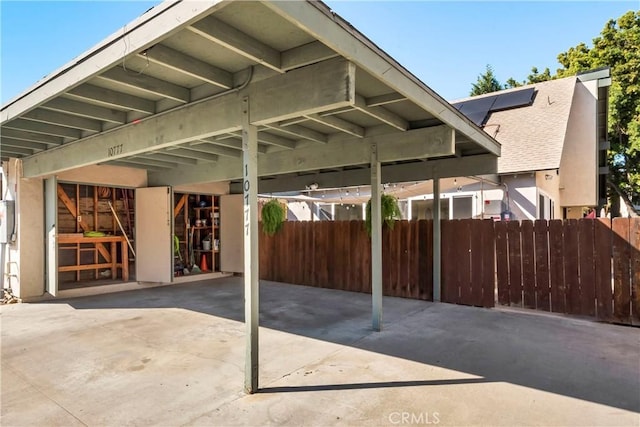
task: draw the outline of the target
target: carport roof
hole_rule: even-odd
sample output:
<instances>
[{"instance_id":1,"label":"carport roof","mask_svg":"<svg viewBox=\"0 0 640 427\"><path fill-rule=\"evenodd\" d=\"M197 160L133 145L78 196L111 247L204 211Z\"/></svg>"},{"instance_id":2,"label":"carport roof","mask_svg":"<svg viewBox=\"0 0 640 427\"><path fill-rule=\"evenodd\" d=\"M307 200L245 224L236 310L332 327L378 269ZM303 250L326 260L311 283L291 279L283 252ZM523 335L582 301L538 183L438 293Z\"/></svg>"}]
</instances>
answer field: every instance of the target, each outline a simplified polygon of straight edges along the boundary
<instances>
[{"instance_id":1,"label":"carport roof","mask_svg":"<svg viewBox=\"0 0 640 427\"><path fill-rule=\"evenodd\" d=\"M166 2L153 8L75 60L50 75L1 108L1 158L22 157L24 177L46 176L85 165L106 164L147 169L150 185L232 180L241 177L241 100L247 99L252 123L259 126L259 173L272 191L295 188L310 175L309 180L331 186L368 182L369 142L378 144L385 180L427 179L429 174L441 176L493 173L501 149L498 143L320 1L255 2L240 1Z\"/></svg>"}]
</instances>

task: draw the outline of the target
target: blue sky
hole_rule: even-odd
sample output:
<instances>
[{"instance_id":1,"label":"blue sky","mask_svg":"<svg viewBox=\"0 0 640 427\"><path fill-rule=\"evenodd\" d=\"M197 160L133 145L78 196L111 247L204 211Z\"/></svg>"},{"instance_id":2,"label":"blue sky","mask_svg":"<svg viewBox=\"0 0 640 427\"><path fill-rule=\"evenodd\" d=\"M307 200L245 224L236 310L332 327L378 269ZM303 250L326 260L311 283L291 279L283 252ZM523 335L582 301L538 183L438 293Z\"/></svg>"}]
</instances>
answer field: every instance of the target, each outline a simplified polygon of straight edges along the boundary
<instances>
[{"instance_id":1,"label":"blue sky","mask_svg":"<svg viewBox=\"0 0 640 427\"><path fill-rule=\"evenodd\" d=\"M452 1L326 1L332 8L442 96L450 100L467 96L472 84L489 63L502 83L510 77L523 81L533 65L542 70L548 66L553 72L557 67L557 54L582 41L589 43L599 34L608 19L618 17L627 11L640 9L640 0L599 2L591 1L536 1L532 2L510 1L493 2L477 1L466 2ZM157 2L133 1L16 1L0 0L0 59L1 63L0 98L3 104L18 95L40 79L65 64L137 17Z\"/></svg>"}]
</instances>

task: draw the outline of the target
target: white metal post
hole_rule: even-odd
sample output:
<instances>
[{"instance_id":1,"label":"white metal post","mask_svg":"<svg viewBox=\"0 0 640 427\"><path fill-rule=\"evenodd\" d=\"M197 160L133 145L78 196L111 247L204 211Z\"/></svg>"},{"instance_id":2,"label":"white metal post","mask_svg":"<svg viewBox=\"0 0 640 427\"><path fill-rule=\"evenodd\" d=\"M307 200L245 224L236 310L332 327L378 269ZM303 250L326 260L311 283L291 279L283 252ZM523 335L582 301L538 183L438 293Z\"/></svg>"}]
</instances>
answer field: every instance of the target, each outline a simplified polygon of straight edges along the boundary
<instances>
[{"instance_id":1,"label":"white metal post","mask_svg":"<svg viewBox=\"0 0 640 427\"><path fill-rule=\"evenodd\" d=\"M371 145L371 244L372 291L372 322L373 330L381 332L382 326L382 235L381 204L381 168L378 156L377 145L373 142Z\"/></svg>"},{"instance_id":2,"label":"white metal post","mask_svg":"<svg viewBox=\"0 0 640 427\"><path fill-rule=\"evenodd\" d=\"M434 178L433 181L433 302L440 302L441 298L441 221L440 184L439 178Z\"/></svg>"},{"instance_id":3,"label":"white metal post","mask_svg":"<svg viewBox=\"0 0 640 427\"><path fill-rule=\"evenodd\" d=\"M243 158L244 234L244 288L245 310L246 343L245 366L245 392L254 393L258 391L259 362L258 364L259 344L258 334L259 330L259 298L258 255L258 219L257 196L257 149L258 145L257 136L257 127L250 124L249 109L249 98L245 96L242 100L242 136Z\"/></svg>"}]
</instances>

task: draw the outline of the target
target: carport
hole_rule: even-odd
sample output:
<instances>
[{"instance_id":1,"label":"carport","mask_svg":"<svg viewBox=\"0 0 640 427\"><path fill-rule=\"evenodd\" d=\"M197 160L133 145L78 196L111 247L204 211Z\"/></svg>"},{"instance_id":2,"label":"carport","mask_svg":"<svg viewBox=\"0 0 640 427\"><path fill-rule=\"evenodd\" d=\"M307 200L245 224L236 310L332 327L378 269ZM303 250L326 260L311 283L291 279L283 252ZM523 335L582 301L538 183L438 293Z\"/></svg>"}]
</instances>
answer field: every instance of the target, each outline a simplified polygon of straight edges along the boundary
<instances>
[{"instance_id":1,"label":"carport","mask_svg":"<svg viewBox=\"0 0 640 427\"><path fill-rule=\"evenodd\" d=\"M373 205L372 262L372 319L374 331L382 328L381 253L380 194L382 183L434 179L434 201L439 202L439 178L495 173L500 145L321 2L182 1L161 3L71 63L53 73L2 108L2 160L21 159L22 179L45 180L45 231L55 230L54 203L56 174L88 165L109 165L146 170L149 186L172 186L190 183L231 181L231 189L244 194L244 266L246 345L245 389L249 392L258 390L258 193L303 189L312 182L324 187L371 184ZM434 266L440 265L439 208L434 208ZM439 269L434 268L434 283L439 284ZM23 211L23 217L43 213ZM436 285L433 299L440 299Z\"/></svg>"}]
</instances>

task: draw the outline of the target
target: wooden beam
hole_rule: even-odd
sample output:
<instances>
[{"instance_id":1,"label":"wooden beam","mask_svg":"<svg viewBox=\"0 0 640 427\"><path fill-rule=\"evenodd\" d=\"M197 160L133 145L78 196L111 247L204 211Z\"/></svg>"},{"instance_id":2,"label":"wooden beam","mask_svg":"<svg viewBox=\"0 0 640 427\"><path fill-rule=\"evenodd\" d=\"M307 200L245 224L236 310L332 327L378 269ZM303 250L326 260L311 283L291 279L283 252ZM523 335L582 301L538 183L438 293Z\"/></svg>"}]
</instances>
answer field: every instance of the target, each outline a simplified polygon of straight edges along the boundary
<instances>
[{"instance_id":1,"label":"wooden beam","mask_svg":"<svg viewBox=\"0 0 640 427\"><path fill-rule=\"evenodd\" d=\"M189 143L190 146L195 146L208 143L239 150L242 150L242 146L241 137L235 135L235 132L227 134L221 135L204 140L199 140ZM266 147L258 145L258 153L266 153Z\"/></svg>"},{"instance_id":2,"label":"wooden beam","mask_svg":"<svg viewBox=\"0 0 640 427\"><path fill-rule=\"evenodd\" d=\"M106 71L99 76L100 78L115 82L124 86L144 91L149 93L178 101L187 104L190 100L190 94L189 89L140 73L126 70L120 67L115 67Z\"/></svg>"},{"instance_id":3,"label":"wooden beam","mask_svg":"<svg viewBox=\"0 0 640 427\"><path fill-rule=\"evenodd\" d=\"M262 132L258 132L258 142L262 143L283 148L288 149L294 149L296 146L296 141L275 135L269 134ZM234 132L230 135L241 137L241 132Z\"/></svg>"},{"instance_id":4,"label":"wooden beam","mask_svg":"<svg viewBox=\"0 0 640 427\"><path fill-rule=\"evenodd\" d=\"M0 151L4 154L9 154L23 156L28 156L34 154L34 151L30 149L26 148L14 147L9 146L5 147L3 146Z\"/></svg>"},{"instance_id":5,"label":"wooden beam","mask_svg":"<svg viewBox=\"0 0 640 427\"><path fill-rule=\"evenodd\" d=\"M217 19L212 16L210 16L192 24L188 29L195 33L253 61L257 62L276 71L281 71L281 65L280 52L256 39L242 32L236 28Z\"/></svg>"},{"instance_id":6,"label":"wooden beam","mask_svg":"<svg viewBox=\"0 0 640 427\"><path fill-rule=\"evenodd\" d=\"M236 93L230 94L191 104L145 119L134 125L123 126L114 130L89 137L79 143L69 144L31 157L23 163L25 177L46 175L69 169L126 157L224 133L234 132L241 128ZM331 60L298 69L249 85L245 90L251 97L251 116L255 124L268 124L303 114L310 114L354 103L355 70L351 64L344 60Z\"/></svg>"},{"instance_id":7,"label":"wooden beam","mask_svg":"<svg viewBox=\"0 0 640 427\"><path fill-rule=\"evenodd\" d=\"M365 102L368 107L382 106L387 104L399 102L407 100L406 97L396 92L392 92L394 93L389 93L377 96L366 98L366 102Z\"/></svg>"},{"instance_id":8,"label":"wooden beam","mask_svg":"<svg viewBox=\"0 0 640 427\"><path fill-rule=\"evenodd\" d=\"M155 160L147 159L143 157L139 156L135 156L125 159L125 160L131 163L136 163L142 165L147 165L168 168L176 168L179 166L177 162L160 160Z\"/></svg>"},{"instance_id":9,"label":"wooden beam","mask_svg":"<svg viewBox=\"0 0 640 427\"><path fill-rule=\"evenodd\" d=\"M409 130L409 124L406 120L382 107L378 106L370 107L362 96L356 95L355 105L356 109L389 125L399 130L404 131Z\"/></svg>"},{"instance_id":10,"label":"wooden beam","mask_svg":"<svg viewBox=\"0 0 640 427\"><path fill-rule=\"evenodd\" d=\"M58 137L77 139L81 137L81 131L79 130L66 127L31 121L32 120L20 119L16 119L3 125L3 129L5 128L43 134Z\"/></svg>"},{"instance_id":11,"label":"wooden beam","mask_svg":"<svg viewBox=\"0 0 640 427\"><path fill-rule=\"evenodd\" d=\"M57 193L58 197L63 203L66 208L73 217L73 218L77 220L78 212L72 200L68 196L60 184L57 184ZM96 248L109 264L111 261L111 254L102 243L96 243ZM81 221L78 222L83 231L96 231L91 229L84 219L85 218L81 218Z\"/></svg>"},{"instance_id":12,"label":"wooden beam","mask_svg":"<svg viewBox=\"0 0 640 427\"><path fill-rule=\"evenodd\" d=\"M480 175L497 171L497 157L488 154L458 158L435 159L422 162L388 165L383 165L381 169L382 182L412 182L432 179L437 171L441 171L438 175L445 178ZM286 175L259 181L259 193L275 193L302 189L313 182L319 184L319 188L335 188L362 185L369 185L370 179L369 167L361 169L353 169L330 172L325 172L314 174L312 180L307 176L296 176ZM242 190L232 187L231 192Z\"/></svg>"},{"instance_id":13,"label":"wooden beam","mask_svg":"<svg viewBox=\"0 0 640 427\"><path fill-rule=\"evenodd\" d=\"M83 100L90 100L109 107L114 107L128 110L132 110L148 114L154 114L156 110L155 102L135 96L119 92L88 84L84 84L73 89L67 92L66 95Z\"/></svg>"},{"instance_id":14,"label":"wooden beam","mask_svg":"<svg viewBox=\"0 0 640 427\"><path fill-rule=\"evenodd\" d=\"M29 120L61 126L94 132L100 132L102 128L101 122L95 120L63 113L41 109L36 109L22 115L21 117Z\"/></svg>"},{"instance_id":15,"label":"wooden beam","mask_svg":"<svg viewBox=\"0 0 640 427\"><path fill-rule=\"evenodd\" d=\"M378 157L381 162L390 162L411 159L452 156L454 151L452 141L452 130L445 125L436 127L400 132L396 131L390 133L362 138L353 137L338 141L333 141L326 144L314 144L291 151L270 152L259 157L259 170L261 175L266 176L366 164L370 161L369 144L373 141L378 145ZM177 169L155 176L149 175L149 182L154 185L167 184L175 185L180 184L238 179L241 171L239 162L231 159L214 167L205 165L184 169Z\"/></svg>"},{"instance_id":16,"label":"wooden beam","mask_svg":"<svg viewBox=\"0 0 640 427\"><path fill-rule=\"evenodd\" d=\"M204 154L210 154L218 156L228 157L233 158L240 158L242 154L239 150L232 148L223 147L212 144L199 144L197 145L189 146L189 149Z\"/></svg>"},{"instance_id":17,"label":"wooden beam","mask_svg":"<svg viewBox=\"0 0 640 427\"><path fill-rule=\"evenodd\" d=\"M157 63L182 73L222 88L229 89L233 87L233 75L229 72L167 47L160 44L157 44L151 48L140 53L139 56L147 59L151 62Z\"/></svg>"},{"instance_id":18,"label":"wooden beam","mask_svg":"<svg viewBox=\"0 0 640 427\"><path fill-rule=\"evenodd\" d=\"M8 147L26 148L38 151L46 150L48 148L47 144L27 141L10 138L1 137L0 140L0 151L4 151Z\"/></svg>"},{"instance_id":19,"label":"wooden beam","mask_svg":"<svg viewBox=\"0 0 640 427\"><path fill-rule=\"evenodd\" d=\"M183 208L188 197L188 195L187 194L183 194L181 198L178 201L178 202L174 208L174 218L177 217L181 209Z\"/></svg>"},{"instance_id":20,"label":"wooden beam","mask_svg":"<svg viewBox=\"0 0 640 427\"><path fill-rule=\"evenodd\" d=\"M130 168L143 169L148 171L159 172L165 171L169 168L163 167L151 166L132 163L125 161L111 161L104 163L101 163L114 166Z\"/></svg>"},{"instance_id":21,"label":"wooden beam","mask_svg":"<svg viewBox=\"0 0 640 427\"><path fill-rule=\"evenodd\" d=\"M99 120L111 123L122 124L126 123L126 112L111 108L107 108L98 106L84 102L80 102L75 100L63 98L56 98L41 106L43 108L55 111L68 113L83 117Z\"/></svg>"},{"instance_id":22,"label":"wooden beam","mask_svg":"<svg viewBox=\"0 0 640 427\"><path fill-rule=\"evenodd\" d=\"M167 154L155 152L151 152L153 153L148 153L141 155L136 156L136 158L140 158L154 160L158 160L163 161L180 164L193 165L197 164L197 160L181 157L183 156L175 156L171 153L167 152Z\"/></svg>"},{"instance_id":23,"label":"wooden beam","mask_svg":"<svg viewBox=\"0 0 640 427\"><path fill-rule=\"evenodd\" d=\"M0 131L3 137L13 138L14 139L34 142L46 144L49 146L56 146L61 145L65 140L61 137L54 136L13 129L5 128L4 124Z\"/></svg>"},{"instance_id":24,"label":"wooden beam","mask_svg":"<svg viewBox=\"0 0 640 427\"><path fill-rule=\"evenodd\" d=\"M337 117L329 116L324 117L317 114L311 114L309 115L305 115L305 117L311 120L333 128L334 129L344 132L357 137L362 138L365 136L365 129L362 127L350 122Z\"/></svg>"},{"instance_id":25,"label":"wooden beam","mask_svg":"<svg viewBox=\"0 0 640 427\"><path fill-rule=\"evenodd\" d=\"M281 67L283 71L288 71L292 69L308 65L338 56L336 52L320 42L316 41L287 50L283 51L281 54Z\"/></svg>"},{"instance_id":26,"label":"wooden beam","mask_svg":"<svg viewBox=\"0 0 640 427\"><path fill-rule=\"evenodd\" d=\"M191 147L186 147L183 145L179 146L167 148L167 152L174 156L178 156L188 158L199 160L203 160L211 162L215 162L219 160L219 156L214 154L209 154L205 152L195 150Z\"/></svg>"},{"instance_id":27,"label":"wooden beam","mask_svg":"<svg viewBox=\"0 0 640 427\"><path fill-rule=\"evenodd\" d=\"M285 127L281 126L278 124L267 124L266 127L275 130L294 136L298 138L309 140L320 143L325 144L328 142L328 135L316 131L299 125L289 125Z\"/></svg>"}]
</instances>

